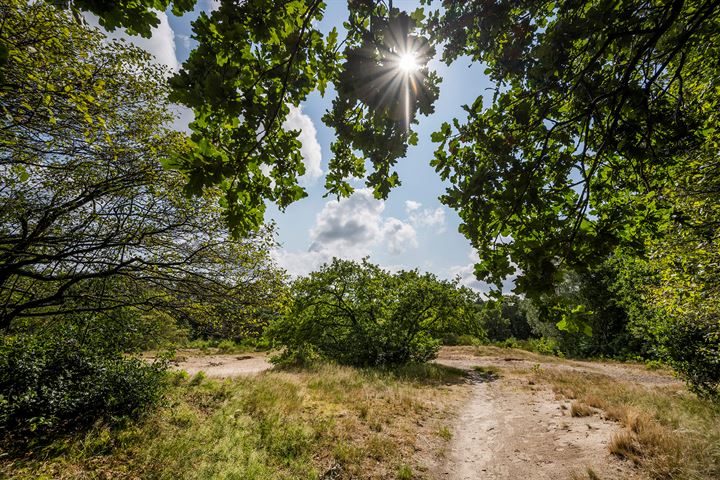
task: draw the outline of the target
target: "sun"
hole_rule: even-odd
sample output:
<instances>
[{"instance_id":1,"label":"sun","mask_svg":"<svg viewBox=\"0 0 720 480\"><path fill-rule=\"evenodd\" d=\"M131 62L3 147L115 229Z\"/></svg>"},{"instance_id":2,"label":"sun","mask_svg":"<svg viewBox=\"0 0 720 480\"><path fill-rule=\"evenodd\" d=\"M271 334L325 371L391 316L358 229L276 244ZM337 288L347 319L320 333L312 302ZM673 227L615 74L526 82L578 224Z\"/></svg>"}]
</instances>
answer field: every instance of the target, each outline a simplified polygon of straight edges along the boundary
<instances>
[{"instance_id":1,"label":"sun","mask_svg":"<svg viewBox=\"0 0 720 480\"><path fill-rule=\"evenodd\" d=\"M397 63L397 68L402 72L406 74L411 74L418 70L419 66L416 55L416 54L411 52L399 55Z\"/></svg>"}]
</instances>

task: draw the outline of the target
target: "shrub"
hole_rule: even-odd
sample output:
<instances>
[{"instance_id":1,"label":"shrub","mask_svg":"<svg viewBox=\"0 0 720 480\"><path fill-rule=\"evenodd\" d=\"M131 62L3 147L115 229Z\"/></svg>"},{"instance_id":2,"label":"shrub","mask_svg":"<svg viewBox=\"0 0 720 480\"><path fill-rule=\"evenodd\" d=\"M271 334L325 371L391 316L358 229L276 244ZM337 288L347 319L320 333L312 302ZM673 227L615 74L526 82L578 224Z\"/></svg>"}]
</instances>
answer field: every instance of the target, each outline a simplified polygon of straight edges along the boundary
<instances>
[{"instance_id":1,"label":"shrub","mask_svg":"<svg viewBox=\"0 0 720 480\"><path fill-rule=\"evenodd\" d=\"M161 396L165 366L162 361L150 364L138 359L125 357L118 353L107 352L90 343L81 343L75 331L42 336L36 335L5 336L0 338L0 433L4 438L21 436L29 433L48 434L75 427L81 428L97 421L136 416L148 407L156 403Z\"/></svg>"},{"instance_id":2,"label":"shrub","mask_svg":"<svg viewBox=\"0 0 720 480\"><path fill-rule=\"evenodd\" d=\"M360 263L335 259L332 263L295 282L292 289L293 306L286 316L272 325L269 334L276 344L285 348L284 354L276 360L301 363L309 356L316 355L350 365L363 366L397 365L412 362L423 362L436 357L440 342L434 337L454 332L476 334L476 299L472 292L457 287L456 282L442 281L429 274L422 275L416 271L403 271L391 274L365 261Z\"/></svg>"}]
</instances>

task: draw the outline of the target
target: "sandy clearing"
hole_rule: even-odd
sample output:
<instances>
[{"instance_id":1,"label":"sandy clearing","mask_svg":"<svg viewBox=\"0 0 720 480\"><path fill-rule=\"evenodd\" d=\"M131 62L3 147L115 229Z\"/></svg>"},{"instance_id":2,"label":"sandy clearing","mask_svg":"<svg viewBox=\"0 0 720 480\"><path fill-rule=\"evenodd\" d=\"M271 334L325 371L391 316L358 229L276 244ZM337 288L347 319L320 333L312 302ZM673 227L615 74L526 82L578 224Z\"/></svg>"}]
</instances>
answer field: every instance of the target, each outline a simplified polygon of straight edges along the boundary
<instances>
[{"instance_id":1,"label":"sandy clearing","mask_svg":"<svg viewBox=\"0 0 720 480\"><path fill-rule=\"evenodd\" d=\"M555 369L563 371L571 371L608 376L615 380L643 385L647 387L662 386L682 386L683 382L664 371L650 371L642 365L605 362L597 362L570 360L560 360L552 357L522 358L515 355L511 349L507 354L478 356L472 353L472 347L443 347L436 362L451 366L466 369L471 369L476 366L492 366L504 369L517 370L528 370L539 364L544 369Z\"/></svg>"},{"instance_id":2,"label":"sandy clearing","mask_svg":"<svg viewBox=\"0 0 720 480\"><path fill-rule=\"evenodd\" d=\"M511 356L473 356L459 348L444 348L436 362L446 365L466 369L477 366L502 368L503 374L499 379L491 380L476 375L469 400L459 411L444 464L435 473L435 477L450 480L559 480L570 479L573 474L585 474L590 467L602 480L613 480L642 478L629 462L622 461L609 453L608 444L613 434L622 429L619 424L603 419L598 411L595 415L577 418L570 415L570 400L558 399L549 386L532 385L526 377L513 374L517 371L530 369L539 362ZM679 382L672 377L647 371L638 366L587 362L549 362L541 363L542 368L578 371L593 374L604 374L621 381L640 383L652 388Z\"/></svg>"},{"instance_id":3,"label":"sandy clearing","mask_svg":"<svg viewBox=\"0 0 720 480\"><path fill-rule=\"evenodd\" d=\"M580 418L571 417L569 413L570 402L557 400L550 390L538 389L530 392L520 389L519 378L507 381L501 379L490 382L480 382L474 385L472 396L459 415L449 448L447 460L438 477L452 480L501 479L556 480L569 479L573 473L584 473L589 467L604 480L632 478L631 466L615 458L608 451L607 444L614 432L620 429L619 425L602 419L597 415Z\"/></svg>"},{"instance_id":4,"label":"sandy clearing","mask_svg":"<svg viewBox=\"0 0 720 480\"><path fill-rule=\"evenodd\" d=\"M268 370L274 366L267 360L267 354L263 353L231 354L199 355L195 352L178 352L176 361L171 368L178 370L183 370L192 375L202 371L209 377L216 378L224 378L257 373Z\"/></svg>"}]
</instances>

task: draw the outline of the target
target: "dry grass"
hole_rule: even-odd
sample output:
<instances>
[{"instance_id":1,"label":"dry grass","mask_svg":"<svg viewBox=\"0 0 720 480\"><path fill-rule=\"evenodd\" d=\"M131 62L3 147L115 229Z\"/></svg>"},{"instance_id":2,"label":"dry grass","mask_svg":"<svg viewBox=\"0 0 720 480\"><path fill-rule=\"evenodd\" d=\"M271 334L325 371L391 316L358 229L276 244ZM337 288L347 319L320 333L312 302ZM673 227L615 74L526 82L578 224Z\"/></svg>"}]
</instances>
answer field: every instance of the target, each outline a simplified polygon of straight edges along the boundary
<instances>
[{"instance_id":1,"label":"dry grass","mask_svg":"<svg viewBox=\"0 0 720 480\"><path fill-rule=\"evenodd\" d=\"M572 417L585 417L590 416L594 413L592 409L587 404L580 402L576 401L571 404L570 411Z\"/></svg>"},{"instance_id":2,"label":"dry grass","mask_svg":"<svg viewBox=\"0 0 720 480\"><path fill-rule=\"evenodd\" d=\"M372 479L423 478L424 460L417 452L441 451L447 441L446 425L450 410L462 399L461 389L450 386L464 380L458 371L435 365L409 367L392 372L364 371L330 365L322 365L310 370L287 372L267 372L256 376L224 381L176 377L168 404L145 421L133 423L114 431L99 427L82 438L68 439L45 453L37 452L23 459L0 460L0 478L45 478L182 479L235 478L247 480L331 478L335 479L356 478Z\"/></svg>"},{"instance_id":3,"label":"dry grass","mask_svg":"<svg viewBox=\"0 0 720 480\"><path fill-rule=\"evenodd\" d=\"M610 439L609 449L615 455L633 461L649 477L655 479L680 479L707 480L720 478L720 406L694 396L678 385L649 387L613 379L607 376L585 372L562 371L554 369L533 373L534 381L550 383L557 395L575 400L570 408L573 415L591 407L602 410L605 418L619 422L624 428Z\"/></svg>"},{"instance_id":4,"label":"dry grass","mask_svg":"<svg viewBox=\"0 0 720 480\"><path fill-rule=\"evenodd\" d=\"M578 473L576 472L571 475L570 480L601 480L601 478L592 468L588 468L584 473Z\"/></svg>"}]
</instances>

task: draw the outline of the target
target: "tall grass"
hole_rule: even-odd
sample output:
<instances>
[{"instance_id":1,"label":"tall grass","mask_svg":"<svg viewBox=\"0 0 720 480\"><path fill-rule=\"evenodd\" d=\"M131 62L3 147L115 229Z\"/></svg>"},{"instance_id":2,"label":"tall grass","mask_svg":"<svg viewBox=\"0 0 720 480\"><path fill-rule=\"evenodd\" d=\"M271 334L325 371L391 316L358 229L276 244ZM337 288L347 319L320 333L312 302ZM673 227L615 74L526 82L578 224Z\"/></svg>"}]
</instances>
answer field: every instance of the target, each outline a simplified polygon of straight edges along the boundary
<instances>
[{"instance_id":1,"label":"tall grass","mask_svg":"<svg viewBox=\"0 0 720 480\"><path fill-rule=\"evenodd\" d=\"M131 423L112 431L100 425L82 438L73 438L57 442L45 452L36 452L25 458L0 461L0 478L53 478L232 479L255 480L328 478L416 478L422 466L412 461L421 424L441 443L447 440L436 433L442 429L431 420L444 418L443 409L452 405L453 389L439 388L462 380L462 372L435 365L411 366L393 371L361 370L324 364L306 370L290 372L267 372L256 376L219 381L177 374L167 404L143 422Z\"/></svg>"}]
</instances>

